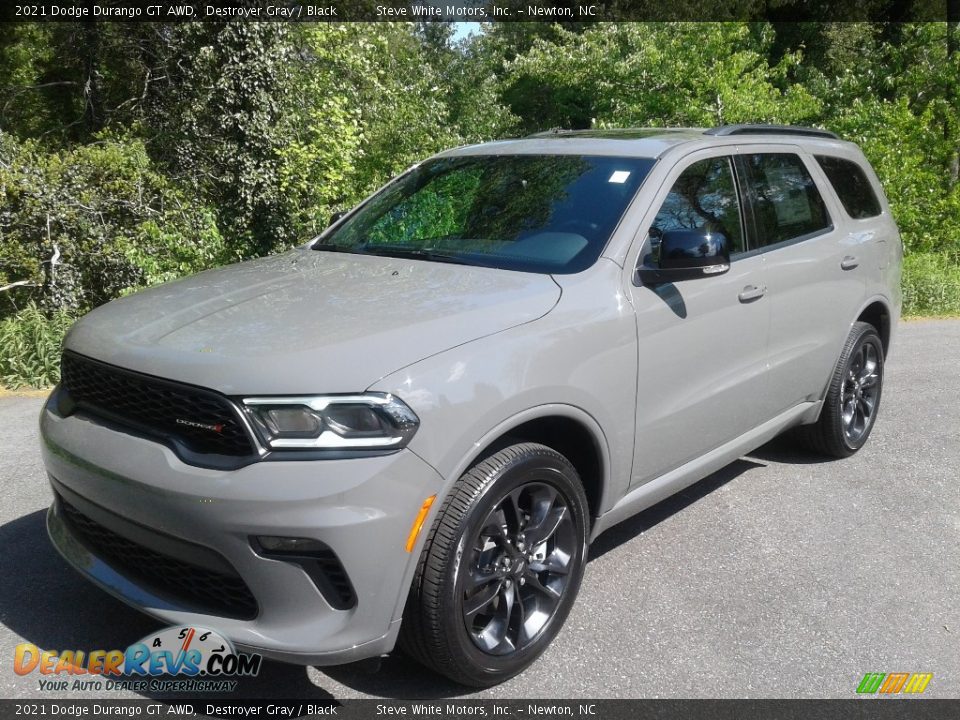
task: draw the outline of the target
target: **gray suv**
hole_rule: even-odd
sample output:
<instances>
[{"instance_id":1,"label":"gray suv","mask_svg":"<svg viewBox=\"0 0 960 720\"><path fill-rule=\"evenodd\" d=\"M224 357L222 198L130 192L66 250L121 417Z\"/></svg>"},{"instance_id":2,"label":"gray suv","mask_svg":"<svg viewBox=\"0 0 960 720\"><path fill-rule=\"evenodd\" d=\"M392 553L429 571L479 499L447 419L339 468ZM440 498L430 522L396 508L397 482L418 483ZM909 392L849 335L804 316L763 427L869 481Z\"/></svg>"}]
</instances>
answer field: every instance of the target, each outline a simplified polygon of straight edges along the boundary
<instances>
[{"instance_id":1,"label":"gray suv","mask_svg":"<svg viewBox=\"0 0 960 720\"><path fill-rule=\"evenodd\" d=\"M787 430L824 455L847 457L864 445L877 418L886 357L900 310L901 241L877 178L856 146L818 129L767 126L726 126L714 129L563 131L445 151L411 168L334 223L310 244L287 253L209 271L111 302L78 321L65 340L61 381L41 413L42 450L55 498L48 517L49 537L70 564L109 593L166 622L214 627L243 649L294 663L328 665L381 656L398 646L425 665L464 684L497 684L529 666L558 633L576 598L591 540L615 524L684 488Z\"/></svg>"}]
</instances>

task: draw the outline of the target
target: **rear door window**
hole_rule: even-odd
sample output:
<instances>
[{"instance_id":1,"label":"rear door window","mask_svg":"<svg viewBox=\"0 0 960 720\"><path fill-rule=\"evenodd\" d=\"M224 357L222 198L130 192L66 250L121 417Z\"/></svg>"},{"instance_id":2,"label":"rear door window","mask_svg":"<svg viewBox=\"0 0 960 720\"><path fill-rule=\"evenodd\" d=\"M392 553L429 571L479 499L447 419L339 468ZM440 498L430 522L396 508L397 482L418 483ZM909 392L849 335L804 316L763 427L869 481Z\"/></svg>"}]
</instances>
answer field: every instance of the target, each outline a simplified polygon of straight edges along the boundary
<instances>
[{"instance_id":1,"label":"rear door window","mask_svg":"<svg viewBox=\"0 0 960 720\"><path fill-rule=\"evenodd\" d=\"M783 153L764 153L739 156L744 171L746 183L751 202L757 234L756 247L764 247L814 234L829 228L831 224L823 199L801 158L795 154Z\"/></svg>"},{"instance_id":2,"label":"rear door window","mask_svg":"<svg viewBox=\"0 0 960 720\"><path fill-rule=\"evenodd\" d=\"M832 156L816 156L816 160L824 172L849 216L854 219L863 219L878 216L881 212L880 203L865 172L856 162Z\"/></svg>"}]
</instances>

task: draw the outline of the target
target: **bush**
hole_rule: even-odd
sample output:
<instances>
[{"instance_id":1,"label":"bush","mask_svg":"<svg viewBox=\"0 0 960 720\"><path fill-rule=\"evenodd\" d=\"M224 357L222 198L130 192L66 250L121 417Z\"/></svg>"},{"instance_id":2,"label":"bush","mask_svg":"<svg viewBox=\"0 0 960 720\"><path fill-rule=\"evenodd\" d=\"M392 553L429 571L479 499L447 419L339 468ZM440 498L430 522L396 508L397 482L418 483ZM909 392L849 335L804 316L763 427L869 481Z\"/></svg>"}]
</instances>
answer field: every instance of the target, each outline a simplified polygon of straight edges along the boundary
<instances>
[{"instance_id":1,"label":"bush","mask_svg":"<svg viewBox=\"0 0 960 720\"><path fill-rule=\"evenodd\" d=\"M908 316L953 315L960 315L960 266L945 254L929 253L919 253L906 256L904 260L903 277L903 314Z\"/></svg>"},{"instance_id":2,"label":"bush","mask_svg":"<svg viewBox=\"0 0 960 720\"><path fill-rule=\"evenodd\" d=\"M29 283L0 296L0 318L16 312L14 301L32 300L45 310L79 314L108 301L129 290L226 262L223 243L211 212L198 205L154 169L141 141L111 140L54 152L34 141L21 141L0 129L0 285L21 280Z\"/></svg>"},{"instance_id":3,"label":"bush","mask_svg":"<svg viewBox=\"0 0 960 720\"><path fill-rule=\"evenodd\" d=\"M63 337L75 319L61 310L49 316L32 304L19 312L0 321L0 385L15 389L26 387L44 387L59 382L60 358Z\"/></svg>"}]
</instances>

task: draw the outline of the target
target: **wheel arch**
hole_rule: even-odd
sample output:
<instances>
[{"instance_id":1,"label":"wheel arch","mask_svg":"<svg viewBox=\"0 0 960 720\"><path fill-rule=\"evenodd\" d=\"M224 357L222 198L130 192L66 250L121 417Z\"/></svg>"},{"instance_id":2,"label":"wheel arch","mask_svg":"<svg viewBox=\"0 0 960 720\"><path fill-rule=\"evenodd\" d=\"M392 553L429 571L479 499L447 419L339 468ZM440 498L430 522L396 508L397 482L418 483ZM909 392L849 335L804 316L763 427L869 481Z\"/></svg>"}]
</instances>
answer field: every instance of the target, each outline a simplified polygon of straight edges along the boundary
<instances>
[{"instance_id":1,"label":"wheel arch","mask_svg":"<svg viewBox=\"0 0 960 720\"><path fill-rule=\"evenodd\" d=\"M569 458L580 475L588 502L591 523L605 511L604 503L610 502L609 494L611 461L609 443L600 425L589 413L578 407L566 404L549 404L531 408L503 420L481 436L446 477L443 486L437 494L426 523L409 556L408 566L393 615L390 644L396 641L409 590L412 586L418 561L422 554L429 532L430 526L438 521L437 511L465 471L482 459L509 445L524 441L540 442ZM593 471L585 473L560 442L562 438L588 441L593 453ZM562 428L567 434L557 434L557 428ZM589 538L590 527L585 529Z\"/></svg>"},{"instance_id":2,"label":"wheel arch","mask_svg":"<svg viewBox=\"0 0 960 720\"><path fill-rule=\"evenodd\" d=\"M510 445L521 442L535 442L548 446L565 456L577 470L587 498L591 519L602 514L609 484L610 452L605 434L594 418L580 408L564 404L551 404L530 409L504 420L477 440L447 479L442 496L448 493L461 475L475 463Z\"/></svg>"},{"instance_id":3,"label":"wheel arch","mask_svg":"<svg viewBox=\"0 0 960 720\"><path fill-rule=\"evenodd\" d=\"M841 340L837 353L838 357L854 324L858 322L866 322L876 328L881 338L885 360L887 358L893 331L892 322L893 315L890 302L886 297L878 295L870 298L862 304L850 321L846 334ZM812 424L818 421L829 389L833 368L831 368L831 374L827 377L820 395L820 404L816 407L816 412L805 417L801 424Z\"/></svg>"},{"instance_id":4,"label":"wheel arch","mask_svg":"<svg viewBox=\"0 0 960 720\"><path fill-rule=\"evenodd\" d=\"M892 314L890 305L886 298L874 297L861 308L856 317L851 323L851 328L854 322L865 322L874 326L880 336L885 358L889 353L892 328Z\"/></svg>"}]
</instances>

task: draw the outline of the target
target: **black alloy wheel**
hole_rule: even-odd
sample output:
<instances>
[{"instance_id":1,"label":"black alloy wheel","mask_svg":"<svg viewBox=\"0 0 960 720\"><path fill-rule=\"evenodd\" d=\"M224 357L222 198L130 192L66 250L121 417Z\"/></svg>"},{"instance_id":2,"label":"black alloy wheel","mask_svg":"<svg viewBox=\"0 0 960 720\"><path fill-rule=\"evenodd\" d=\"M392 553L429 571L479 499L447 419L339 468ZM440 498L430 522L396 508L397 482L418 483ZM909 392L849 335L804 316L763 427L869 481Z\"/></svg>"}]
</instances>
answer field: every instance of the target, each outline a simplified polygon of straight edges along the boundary
<instances>
[{"instance_id":1,"label":"black alloy wheel","mask_svg":"<svg viewBox=\"0 0 960 720\"><path fill-rule=\"evenodd\" d=\"M495 655L505 655L524 649L534 642L556 612L569 581L571 561L576 557L578 540L572 512L563 496L553 486L540 482L529 482L511 491L491 510L474 539L465 570L459 575L462 592L462 614L465 626L473 641L480 650Z\"/></svg>"},{"instance_id":2,"label":"black alloy wheel","mask_svg":"<svg viewBox=\"0 0 960 720\"><path fill-rule=\"evenodd\" d=\"M584 490L575 468L563 455L544 445L520 442L487 457L465 472L446 496L425 543L407 603L399 646L421 663L462 684L481 687L497 684L519 673L534 662L560 630L578 593L586 560L589 514Z\"/></svg>"},{"instance_id":3,"label":"black alloy wheel","mask_svg":"<svg viewBox=\"0 0 960 720\"><path fill-rule=\"evenodd\" d=\"M845 437L849 445L858 447L872 426L880 396L880 376L882 350L875 343L867 341L860 344L857 352L852 356L842 383L840 395L840 407Z\"/></svg>"}]
</instances>

